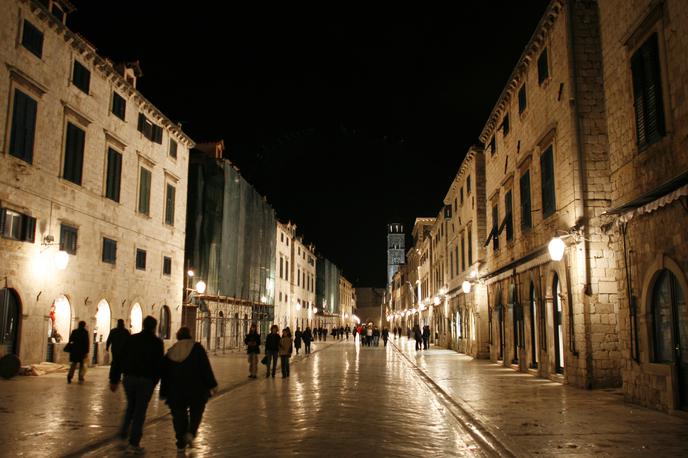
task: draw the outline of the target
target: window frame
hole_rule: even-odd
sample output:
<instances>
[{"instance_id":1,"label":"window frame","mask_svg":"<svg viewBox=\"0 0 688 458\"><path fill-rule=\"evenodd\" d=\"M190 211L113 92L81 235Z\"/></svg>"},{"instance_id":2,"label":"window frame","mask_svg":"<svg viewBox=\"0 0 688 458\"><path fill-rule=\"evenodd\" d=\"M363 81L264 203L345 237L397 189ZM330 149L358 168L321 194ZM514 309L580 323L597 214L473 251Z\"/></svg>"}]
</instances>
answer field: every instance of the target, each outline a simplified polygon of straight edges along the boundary
<instances>
[{"instance_id":1,"label":"window frame","mask_svg":"<svg viewBox=\"0 0 688 458\"><path fill-rule=\"evenodd\" d=\"M117 257L117 241L108 237L103 236L102 241L102 247L101 260L103 263L107 263L112 265L116 265ZM108 245L112 247L112 257L107 256L110 254L106 247Z\"/></svg>"},{"instance_id":2,"label":"window frame","mask_svg":"<svg viewBox=\"0 0 688 458\"><path fill-rule=\"evenodd\" d=\"M537 62L538 83L541 87L550 79L548 47L544 47L540 53L538 57ZM544 56L544 66L543 66L542 62ZM544 77L542 71L544 67L544 69Z\"/></svg>"},{"instance_id":3,"label":"window frame","mask_svg":"<svg viewBox=\"0 0 688 458\"><path fill-rule=\"evenodd\" d=\"M83 64L77 59L74 59L72 67L72 76L71 81L72 85L80 90L84 93L88 95L90 94L90 89L91 71ZM77 81L77 75L80 78Z\"/></svg>"},{"instance_id":4,"label":"window frame","mask_svg":"<svg viewBox=\"0 0 688 458\"><path fill-rule=\"evenodd\" d=\"M38 116L38 100L21 88L13 84L11 87L12 107L9 121L10 123L7 154L31 164L33 163L33 156L35 148ZM32 105L33 111L33 123L29 139L27 126L29 126L27 114L29 111L24 110L22 119L19 118L20 114L17 110L18 108L17 101L19 93L24 100L23 108L29 108L26 104ZM22 139L16 136L20 135L19 129L23 126L24 134ZM17 148L23 146L25 150L20 153ZM16 144L22 142L22 145ZM30 144L30 148L26 147Z\"/></svg>"},{"instance_id":5,"label":"window frame","mask_svg":"<svg viewBox=\"0 0 688 458\"><path fill-rule=\"evenodd\" d=\"M162 275L167 276L171 276L172 272L172 257L163 255Z\"/></svg>"},{"instance_id":6,"label":"window frame","mask_svg":"<svg viewBox=\"0 0 688 458\"><path fill-rule=\"evenodd\" d=\"M67 181L79 186L83 186L83 169L86 149L87 129L81 124L69 116L65 123L63 153L64 154L62 162L62 178ZM82 133L82 142L80 151L72 151L68 148L70 136L70 126ZM80 159L79 169L77 175L77 169L72 170L67 168L69 158L75 160ZM75 157L71 155L75 153Z\"/></svg>"},{"instance_id":7,"label":"window frame","mask_svg":"<svg viewBox=\"0 0 688 458\"><path fill-rule=\"evenodd\" d=\"M528 106L527 99L527 93L526 82L523 82L518 91L517 98L518 101L519 115L523 115L526 111Z\"/></svg>"},{"instance_id":8,"label":"window frame","mask_svg":"<svg viewBox=\"0 0 688 458\"><path fill-rule=\"evenodd\" d=\"M557 212L556 185L554 158L554 149L553 144L548 145L540 156L541 196L541 204L543 220L548 218ZM551 207L545 208L546 182L545 164L547 155L550 155L549 165L551 169Z\"/></svg>"},{"instance_id":9,"label":"window frame","mask_svg":"<svg viewBox=\"0 0 688 458\"><path fill-rule=\"evenodd\" d=\"M104 197L119 204L121 196L121 176L123 161L123 154L111 145L107 145L105 175ZM118 168L111 173L111 167L114 167L112 160L114 158L118 158ZM114 184L110 182L111 177L114 181Z\"/></svg>"},{"instance_id":10,"label":"window frame","mask_svg":"<svg viewBox=\"0 0 688 458\"><path fill-rule=\"evenodd\" d=\"M45 40L45 35L43 31L37 27L30 21L26 19L23 19L22 32L21 45L32 54L37 58L42 60L42 53ZM27 42L27 28L31 32L36 34L32 38L37 38L40 34L40 43L35 43ZM38 45L38 49L33 48L34 44Z\"/></svg>"},{"instance_id":11,"label":"window frame","mask_svg":"<svg viewBox=\"0 0 688 458\"><path fill-rule=\"evenodd\" d=\"M65 223L60 223L60 237L59 246L60 250L72 255L76 255L78 248L78 227L70 225Z\"/></svg>"},{"instance_id":12,"label":"window frame","mask_svg":"<svg viewBox=\"0 0 688 458\"><path fill-rule=\"evenodd\" d=\"M175 226L175 217L176 195L176 186L168 181L167 180L165 188L165 201L163 220L166 225L173 227ZM172 199L170 203L170 190L171 192Z\"/></svg>"},{"instance_id":13,"label":"window frame","mask_svg":"<svg viewBox=\"0 0 688 458\"><path fill-rule=\"evenodd\" d=\"M123 121L127 120L126 119L126 107L127 103L126 99L117 92L113 90L112 93L111 103L111 107L110 111L114 116ZM122 110L121 117L118 109L116 109L118 105L114 102L117 100L121 100Z\"/></svg>"},{"instance_id":14,"label":"window frame","mask_svg":"<svg viewBox=\"0 0 688 458\"><path fill-rule=\"evenodd\" d=\"M136 206L137 214L146 216L150 218L151 203L151 199L152 179L153 173L151 169L139 163L139 170L137 200ZM142 206L142 191L144 187L143 172L147 172L149 179L148 178L147 188L146 211L143 211Z\"/></svg>"},{"instance_id":15,"label":"window frame","mask_svg":"<svg viewBox=\"0 0 688 458\"><path fill-rule=\"evenodd\" d=\"M136 247L135 258L135 270L137 270L146 271L147 255L147 251L144 249Z\"/></svg>"}]
</instances>

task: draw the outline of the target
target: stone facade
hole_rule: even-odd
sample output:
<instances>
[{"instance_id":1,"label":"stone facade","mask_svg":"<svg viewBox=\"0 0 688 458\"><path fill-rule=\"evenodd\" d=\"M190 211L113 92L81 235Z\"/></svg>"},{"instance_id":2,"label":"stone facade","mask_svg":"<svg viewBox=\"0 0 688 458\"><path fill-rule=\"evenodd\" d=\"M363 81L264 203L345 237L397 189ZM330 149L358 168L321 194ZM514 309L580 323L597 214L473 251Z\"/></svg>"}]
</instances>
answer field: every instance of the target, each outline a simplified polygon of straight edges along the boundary
<instances>
[{"instance_id":1,"label":"stone facade","mask_svg":"<svg viewBox=\"0 0 688 458\"><path fill-rule=\"evenodd\" d=\"M618 302L619 333L624 393L628 399L652 408L668 411L688 408L688 310L685 305L688 288L688 201L685 196L688 192L688 101L686 97L688 50L688 4L680 0L655 1L651 0L612 0L599 3L603 53L606 113L609 136L609 155L611 178L611 205L608 236L616 250L615 265L610 265L620 288L609 295L609 302ZM660 103L657 114L663 119L654 138L644 143L636 120L639 79L633 62L645 52L649 62L655 61ZM664 295L663 285L672 284L671 294ZM647 46L655 39L655 53ZM663 283L663 279L673 278L673 282Z\"/></svg>"},{"instance_id":2,"label":"stone facade","mask_svg":"<svg viewBox=\"0 0 688 458\"><path fill-rule=\"evenodd\" d=\"M194 143L135 89L136 65L123 70L97 54L92 46L70 30L41 3L25 0L2 2L0 39L0 93L4 94L0 122L3 127L0 175L0 201L3 236L0 240L0 276L5 279L5 297L18 307L19 322L16 341L6 343L3 351L17 353L23 363L36 363L50 358L60 361L67 355L60 350L79 320L86 320L91 337L104 342L118 317L126 320L128 328L137 331L142 317L152 315L166 324L159 332L168 340L179 326L184 276L184 242L189 149ZM66 270L57 270L51 262L60 247L72 251ZM61 342L50 346L49 334L58 341L53 329L61 335ZM103 361L104 344L99 344L99 361ZM119 161L118 179L113 178L117 157ZM109 239L107 254L104 250L104 239ZM141 194L150 196L142 203Z\"/></svg>"}]
</instances>

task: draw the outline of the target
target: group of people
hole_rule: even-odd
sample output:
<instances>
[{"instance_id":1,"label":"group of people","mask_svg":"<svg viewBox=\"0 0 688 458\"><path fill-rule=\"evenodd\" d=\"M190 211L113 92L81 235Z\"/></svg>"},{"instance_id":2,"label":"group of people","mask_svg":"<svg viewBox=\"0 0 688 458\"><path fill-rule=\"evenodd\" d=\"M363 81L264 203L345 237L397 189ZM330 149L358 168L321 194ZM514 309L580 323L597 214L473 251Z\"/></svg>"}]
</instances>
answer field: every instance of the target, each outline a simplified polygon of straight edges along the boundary
<instances>
[{"instance_id":1,"label":"group of people","mask_svg":"<svg viewBox=\"0 0 688 458\"><path fill-rule=\"evenodd\" d=\"M163 342L156 334L157 319L148 315L142 322L142 331L131 336L122 319L118 320L117 327L111 330L106 343L106 349L112 351L112 358L109 377L111 391L115 392L122 381L127 401L127 405L119 436L123 440L128 440L129 450L138 453L144 451L140 444L147 409L156 385L160 382L160 396L170 408L178 451L182 452L187 447L191 447L201 422L206 403L218 386L206 352L202 345L193 340L189 328L181 326L176 335L177 341L165 354ZM68 348L71 363L66 382L71 383L77 365L79 365L79 382L83 382L89 345L85 322L81 321L78 327L71 333Z\"/></svg>"},{"instance_id":2,"label":"group of people","mask_svg":"<svg viewBox=\"0 0 688 458\"><path fill-rule=\"evenodd\" d=\"M278 326L273 324L268 335L265 339L265 355L262 361L266 366L266 377L275 377L278 356L280 360L281 372L283 378L288 378L290 374L289 361L292 355L295 346L299 350L303 340L306 353L310 353L311 333L310 328L303 332L297 327L296 333L298 344L292 336L291 331L289 327L284 328L280 337ZM257 325L252 323L244 341L247 347L247 351L249 366L249 378L257 378L258 364L258 357L260 353L261 337L257 330Z\"/></svg>"},{"instance_id":3,"label":"group of people","mask_svg":"<svg viewBox=\"0 0 688 458\"><path fill-rule=\"evenodd\" d=\"M359 336L361 345L366 346L378 346L381 335L384 341L384 345L386 348L389 337L389 330L385 327L381 332L378 327L373 325L369 325L365 327L360 324L354 328L354 339Z\"/></svg>"},{"instance_id":4,"label":"group of people","mask_svg":"<svg viewBox=\"0 0 688 458\"><path fill-rule=\"evenodd\" d=\"M412 327L409 326L407 330L408 336L406 336L410 339L413 337L415 341L415 350L421 350L419 349L427 350L429 347L430 329L429 325L424 325L421 329L420 325L417 324ZM394 327L393 331L395 338L401 337L403 331L401 327Z\"/></svg>"}]
</instances>

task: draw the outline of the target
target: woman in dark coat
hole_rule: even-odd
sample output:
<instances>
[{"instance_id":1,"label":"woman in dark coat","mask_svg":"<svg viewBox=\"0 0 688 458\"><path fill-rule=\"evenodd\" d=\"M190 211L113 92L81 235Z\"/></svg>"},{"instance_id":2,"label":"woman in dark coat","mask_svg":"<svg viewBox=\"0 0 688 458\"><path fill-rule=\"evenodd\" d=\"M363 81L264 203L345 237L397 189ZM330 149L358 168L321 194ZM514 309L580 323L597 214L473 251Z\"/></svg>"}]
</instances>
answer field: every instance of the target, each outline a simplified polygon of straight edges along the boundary
<instances>
[{"instance_id":1,"label":"woman in dark coat","mask_svg":"<svg viewBox=\"0 0 688 458\"><path fill-rule=\"evenodd\" d=\"M198 430L207 401L218 386L205 350L201 344L197 343L192 339L189 328L181 327L177 333L178 342L170 348L164 358L160 390L160 397L165 400L171 410L176 439L177 449L182 450L187 446L191 446Z\"/></svg>"},{"instance_id":2,"label":"woman in dark coat","mask_svg":"<svg viewBox=\"0 0 688 458\"><path fill-rule=\"evenodd\" d=\"M296 351L297 356L301 347L302 337L302 333L298 325L294 334L294 347Z\"/></svg>"},{"instance_id":3,"label":"woman in dark coat","mask_svg":"<svg viewBox=\"0 0 688 458\"><path fill-rule=\"evenodd\" d=\"M311 342L313 339L312 331L311 331L310 327L307 327L304 332L303 331L302 337L304 344L305 354L310 354L311 352Z\"/></svg>"},{"instance_id":4,"label":"woman in dark coat","mask_svg":"<svg viewBox=\"0 0 688 458\"><path fill-rule=\"evenodd\" d=\"M69 340L70 368L67 377L67 383L71 383L77 364L79 365L79 372L78 377L79 383L83 383L86 371L86 367L87 363L86 359L89 352L89 338L85 321L79 321L78 328L71 332Z\"/></svg>"}]
</instances>

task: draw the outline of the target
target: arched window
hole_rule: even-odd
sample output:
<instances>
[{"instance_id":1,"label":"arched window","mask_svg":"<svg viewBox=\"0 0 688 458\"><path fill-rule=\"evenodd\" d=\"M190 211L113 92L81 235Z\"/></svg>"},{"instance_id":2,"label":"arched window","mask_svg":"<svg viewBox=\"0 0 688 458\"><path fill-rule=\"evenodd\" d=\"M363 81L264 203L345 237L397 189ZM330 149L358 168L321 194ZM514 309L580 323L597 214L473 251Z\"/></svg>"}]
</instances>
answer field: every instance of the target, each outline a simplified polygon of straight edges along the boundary
<instances>
[{"instance_id":1,"label":"arched window","mask_svg":"<svg viewBox=\"0 0 688 458\"><path fill-rule=\"evenodd\" d=\"M109 335L110 330L111 326L111 316L110 307L108 303L104 298L97 304L96 321L96 329L95 329L97 341L102 342L106 342Z\"/></svg>"},{"instance_id":2,"label":"arched window","mask_svg":"<svg viewBox=\"0 0 688 458\"><path fill-rule=\"evenodd\" d=\"M7 288L2 288L0 291L0 354L15 354L17 350L18 329L20 314L20 301L15 291Z\"/></svg>"},{"instance_id":3,"label":"arched window","mask_svg":"<svg viewBox=\"0 0 688 458\"><path fill-rule=\"evenodd\" d=\"M160 319L159 326L159 335L161 339L171 339L171 317L169 307L164 304L161 309Z\"/></svg>"},{"instance_id":4,"label":"arched window","mask_svg":"<svg viewBox=\"0 0 688 458\"><path fill-rule=\"evenodd\" d=\"M142 328L142 323L143 315L141 307L139 303L135 303L131 309L130 318L130 323L131 333L133 334L141 332Z\"/></svg>"}]
</instances>

